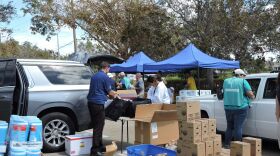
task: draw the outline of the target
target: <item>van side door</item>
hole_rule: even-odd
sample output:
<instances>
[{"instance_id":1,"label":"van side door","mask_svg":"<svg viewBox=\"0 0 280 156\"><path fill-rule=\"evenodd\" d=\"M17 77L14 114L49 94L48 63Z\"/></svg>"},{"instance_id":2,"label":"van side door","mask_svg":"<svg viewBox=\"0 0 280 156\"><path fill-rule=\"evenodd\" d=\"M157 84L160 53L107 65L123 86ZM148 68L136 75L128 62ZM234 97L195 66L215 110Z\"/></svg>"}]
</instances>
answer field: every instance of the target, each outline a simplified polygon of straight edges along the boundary
<instances>
[{"instance_id":1,"label":"van side door","mask_svg":"<svg viewBox=\"0 0 280 156\"><path fill-rule=\"evenodd\" d=\"M7 60L0 60L0 120L9 121L10 117L10 116L12 113L14 98L14 92L16 84L16 60L14 59L11 59Z\"/></svg>"},{"instance_id":2,"label":"van side door","mask_svg":"<svg viewBox=\"0 0 280 156\"><path fill-rule=\"evenodd\" d=\"M256 122L257 132L257 136L260 137L271 139L277 139L277 123L275 115L275 104L276 90L276 86L277 82L276 77L267 77L269 78L264 78L262 89L263 89L261 93L260 98L257 102L256 113Z\"/></svg>"}]
</instances>

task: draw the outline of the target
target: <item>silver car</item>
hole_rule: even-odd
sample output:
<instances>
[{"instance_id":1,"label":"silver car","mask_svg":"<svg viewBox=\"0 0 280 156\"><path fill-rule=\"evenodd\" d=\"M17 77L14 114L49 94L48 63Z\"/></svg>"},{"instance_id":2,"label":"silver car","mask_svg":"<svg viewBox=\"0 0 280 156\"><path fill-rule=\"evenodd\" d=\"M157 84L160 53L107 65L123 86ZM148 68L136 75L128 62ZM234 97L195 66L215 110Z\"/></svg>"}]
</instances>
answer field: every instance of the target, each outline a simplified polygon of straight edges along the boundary
<instances>
[{"instance_id":1,"label":"silver car","mask_svg":"<svg viewBox=\"0 0 280 156\"><path fill-rule=\"evenodd\" d=\"M51 60L11 59L10 59L8 60L0 60L0 120L10 121L9 120L11 114L39 116L43 123L43 142L44 146L43 150L46 152L63 150L65 141L64 136L75 133L75 131L81 131L90 128L90 116L87 105L87 96L89 88L90 79L93 73L90 68L80 63L71 61Z\"/></svg>"}]
</instances>

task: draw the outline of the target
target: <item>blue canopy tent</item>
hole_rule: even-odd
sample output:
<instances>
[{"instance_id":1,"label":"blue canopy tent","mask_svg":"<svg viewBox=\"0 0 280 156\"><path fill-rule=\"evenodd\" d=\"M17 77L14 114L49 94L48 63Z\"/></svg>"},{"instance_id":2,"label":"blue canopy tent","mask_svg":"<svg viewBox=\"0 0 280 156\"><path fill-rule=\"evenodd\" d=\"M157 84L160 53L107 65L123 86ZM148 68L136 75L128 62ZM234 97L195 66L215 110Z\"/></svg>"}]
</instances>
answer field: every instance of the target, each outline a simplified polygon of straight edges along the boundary
<instances>
[{"instance_id":1,"label":"blue canopy tent","mask_svg":"<svg viewBox=\"0 0 280 156\"><path fill-rule=\"evenodd\" d=\"M223 69L227 69L240 68L240 66L239 61L232 61L220 59L210 56L204 53L193 45L194 44L189 44L186 48L179 52L175 55L165 60L159 62L147 64L144 65L144 70L159 70L163 71L172 70L177 70L189 68L196 68L198 72L199 90L200 88L200 68L204 68Z\"/></svg>"},{"instance_id":2,"label":"blue canopy tent","mask_svg":"<svg viewBox=\"0 0 280 156\"><path fill-rule=\"evenodd\" d=\"M204 53L193 45L194 44L189 44L187 47L172 57L162 61L154 63L145 64L144 66L144 70L164 70L162 71L169 70L176 70L188 68L207 68L222 69L226 69L239 68L239 61L232 61L220 59L210 56Z\"/></svg>"},{"instance_id":3,"label":"blue canopy tent","mask_svg":"<svg viewBox=\"0 0 280 156\"><path fill-rule=\"evenodd\" d=\"M131 73L140 72L144 72L143 67L144 64L150 63L154 63L155 61L148 57L144 52L141 51L136 54L132 56L127 60L124 62L120 64L115 64L111 65L110 72L124 72ZM157 71L159 70L152 70L154 71L148 70L144 71L146 72L150 72Z\"/></svg>"}]
</instances>

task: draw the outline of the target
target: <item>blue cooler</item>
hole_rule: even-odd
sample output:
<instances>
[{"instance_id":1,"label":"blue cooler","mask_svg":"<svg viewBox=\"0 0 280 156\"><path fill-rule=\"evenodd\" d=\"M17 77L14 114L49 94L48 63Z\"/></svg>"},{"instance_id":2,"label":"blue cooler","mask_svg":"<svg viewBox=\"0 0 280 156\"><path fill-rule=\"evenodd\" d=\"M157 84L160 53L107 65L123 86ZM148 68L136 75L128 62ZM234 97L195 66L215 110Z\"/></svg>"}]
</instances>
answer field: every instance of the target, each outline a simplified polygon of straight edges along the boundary
<instances>
[{"instance_id":1,"label":"blue cooler","mask_svg":"<svg viewBox=\"0 0 280 156\"><path fill-rule=\"evenodd\" d=\"M6 143L6 139L8 127L8 123L5 121L0 121L0 145L5 145Z\"/></svg>"},{"instance_id":2,"label":"blue cooler","mask_svg":"<svg viewBox=\"0 0 280 156\"><path fill-rule=\"evenodd\" d=\"M27 150L27 152L26 156L41 156L41 150Z\"/></svg>"},{"instance_id":3,"label":"blue cooler","mask_svg":"<svg viewBox=\"0 0 280 156\"><path fill-rule=\"evenodd\" d=\"M9 155L10 156L26 156L26 152L25 148L10 148Z\"/></svg>"},{"instance_id":4,"label":"blue cooler","mask_svg":"<svg viewBox=\"0 0 280 156\"><path fill-rule=\"evenodd\" d=\"M26 116L25 118L28 122L29 126L28 137L27 142L28 140L28 148L31 149L35 150L42 149L42 143L43 145L42 138L42 121L38 118L35 116Z\"/></svg>"},{"instance_id":5,"label":"blue cooler","mask_svg":"<svg viewBox=\"0 0 280 156\"><path fill-rule=\"evenodd\" d=\"M23 147L24 147L27 141L28 133L28 123L23 117L16 115L12 115L10 120L9 135L10 147L18 148L19 150Z\"/></svg>"}]
</instances>

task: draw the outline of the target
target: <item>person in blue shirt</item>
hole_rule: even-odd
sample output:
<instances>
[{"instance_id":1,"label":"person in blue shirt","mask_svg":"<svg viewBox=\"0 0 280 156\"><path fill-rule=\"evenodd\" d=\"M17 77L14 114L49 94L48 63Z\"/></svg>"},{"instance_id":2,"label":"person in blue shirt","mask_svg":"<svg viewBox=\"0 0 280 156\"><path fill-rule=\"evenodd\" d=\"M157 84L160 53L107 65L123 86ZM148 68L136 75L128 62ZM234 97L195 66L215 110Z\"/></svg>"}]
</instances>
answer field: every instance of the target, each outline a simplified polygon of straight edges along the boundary
<instances>
[{"instance_id":1,"label":"person in blue shirt","mask_svg":"<svg viewBox=\"0 0 280 156\"><path fill-rule=\"evenodd\" d=\"M107 74L109 71L110 67L109 63L105 62L102 62L100 66L101 66L101 70L94 74L91 79L90 84L89 92L87 97L88 101L88 106L91 116L91 121L93 129L93 135L91 152L91 156L95 156L102 155L101 153L106 151L106 149L103 145L102 138L103 130L105 122L105 112L104 105L105 103L108 99L108 95L112 97L116 97L117 93L111 89L111 81Z\"/></svg>"},{"instance_id":2,"label":"person in blue shirt","mask_svg":"<svg viewBox=\"0 0 280 156\"><path fill-rule=\"evenodd\" d=\"M229 148L231 140L233 139L236 141L242 141L242 130L244 123L245 120L247 116L250 105L250 99L254 99L255 97L254 93L252 91L251 87L248 82L243 78L247 75L246 74L242 69L238 69L234 70L234 77L229 78L225 79L223 84L224 98L224 106L226 117L227 123L227 127L225 135L225 148Z\"/></svg>"}]
</instances>

